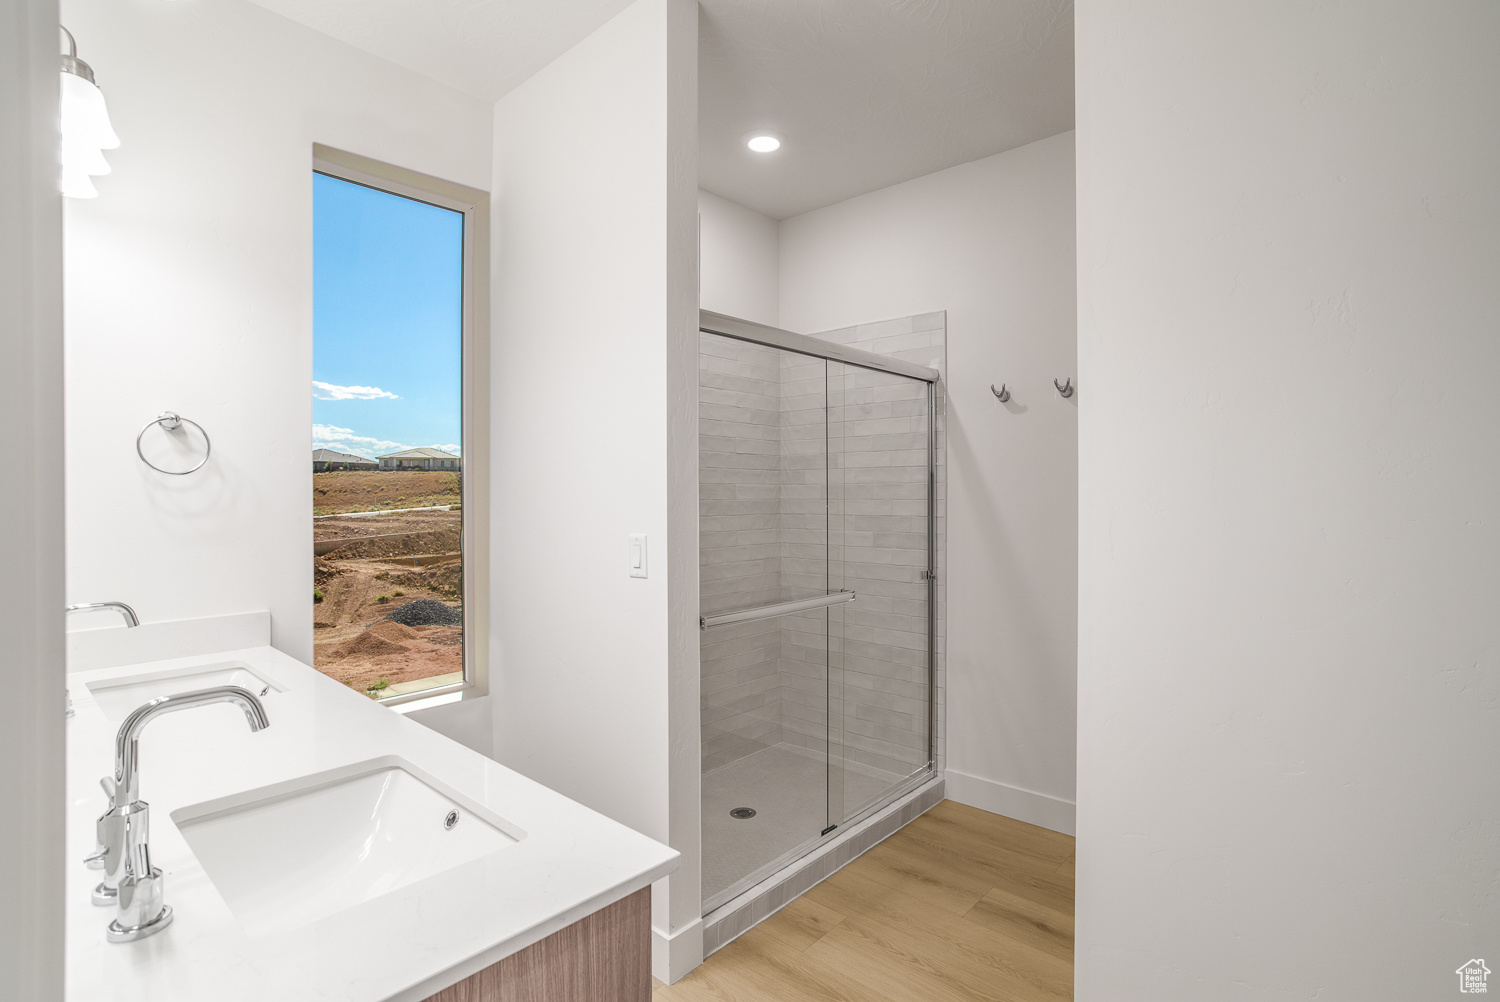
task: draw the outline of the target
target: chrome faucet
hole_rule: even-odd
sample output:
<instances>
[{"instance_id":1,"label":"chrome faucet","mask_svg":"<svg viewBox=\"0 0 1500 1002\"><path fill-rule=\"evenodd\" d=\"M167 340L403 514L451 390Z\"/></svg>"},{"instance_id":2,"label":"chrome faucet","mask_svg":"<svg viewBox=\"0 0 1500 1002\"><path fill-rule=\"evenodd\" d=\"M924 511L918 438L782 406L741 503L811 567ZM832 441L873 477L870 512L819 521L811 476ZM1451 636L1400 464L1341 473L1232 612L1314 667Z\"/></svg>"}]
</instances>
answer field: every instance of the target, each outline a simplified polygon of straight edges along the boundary
<instances>
[{"instance_id":1,"label":"chrome faucet","mask_svg":"<svg viewBox=\"0 0 1500 1002\"><path fill-rule=\"evenodd\" d=\"M151 865L149 854L149 805L139 799L139 735L149 722L166 713L217 703L233 703L241 708L253 733L270 725L262 703L252 692L239 686L220 686L156 698L133 711L123 722L117 735L114 773L112 779L110 809L96 822L100 847L96 854L104 870L104 880L94 889L92 900L97 905L117 905L117 916L105 930L109 942L127 942L144 938L164 929L172 920L172 909L163 902L163 873Z\"/></svg>"},{"instance_id":2,"label":"chrome faucet","mask_svg":"<svg viewBox=\"0 0 1500 1002\"><path fill-rule=\"evenodd\" d=\"M133 609L126 603L114 601L97 603L86 603L67 606L64 614L110 609L118 611L124 618L127 628L132 628L140 625L139 618ZM66 717L75 716L70 693L66 693Z\"/></svg>"},{"instance_id":3,"label":"chrome faucet","mask_svg":"<svg viewBox=\"0 0 1500 1002\"><path fill-rule=\"evenodd\" d=\"M124 619L128 628L140 626L139 618L133 609L126 603L117 601L106 601L108 602L75 604L66 607L65 613L87 612L99 610L112 609L119 612Z\"/></svg>"}]
</instances>

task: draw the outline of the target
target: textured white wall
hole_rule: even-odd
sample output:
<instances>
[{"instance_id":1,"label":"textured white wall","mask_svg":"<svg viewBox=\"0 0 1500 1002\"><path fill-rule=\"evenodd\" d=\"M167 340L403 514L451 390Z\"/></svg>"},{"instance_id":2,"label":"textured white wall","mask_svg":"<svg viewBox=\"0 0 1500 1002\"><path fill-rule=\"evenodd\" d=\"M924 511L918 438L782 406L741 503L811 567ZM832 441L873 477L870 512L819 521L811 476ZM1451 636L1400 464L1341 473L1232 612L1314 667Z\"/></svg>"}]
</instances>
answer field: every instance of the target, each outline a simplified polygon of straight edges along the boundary
<instances>
[{"instance_id":1,"label":"textured white wall","mask_svg":"<svg viewBox=\"0 0 1500 1002\"><path fill-rule=\"evenodd\" d=\"M1079 1002L1332 997L1370 1002L1457 997L1455 969L1473 957L1494 957L1500 932L1500 615L1500 395L1500 186L1500 6L1486 2L1197 4L1159 0L1085 0L1077 8L1081 492L1080 701L1077 992Z\"/></svg>"},{"instance_id":2,"label":"textured white wall","mask_svg":"<svg viewBox=\"0 0 1500 1002\"><path fill-rule=\"evenodd\" d=\"M0 503L0 628L6 648L0 663L0 762L0 798L9 813L0 830L0 859L7 860L6 903L0 910L0 998L61 1002L64 988L63 922L64 904L64 716L62 468L56 460L62 449L62 226L57 164L58 64L57 8L53 0L23 0L0 6L0 359L0 423L6 430L6 454Z\"/></svg>"},{"instance_id":3,"label":"textured white wall","mask_svg":"<svg viewBox=\"0 0 1500 1002\"><path fill-rule=\"evenodd\" d=\"M780 223L780 326L804 334L938 310L947 310L948 606L948 681L947 756L949 795L981 807L1068 832L1073 826L1076 683L1076 401L1058 396L1050 380L1075 375L1075 290L1073 134L1068 133L784 220ZM1014 396L1007 406L996 401L989 384L1007 381Z\"/></svg>"},{"instance_id":4,"label":"textured white wall","mask_svg":"<svg viewBox=\"0 0 1500 1002\"><path fill-rule=\"evenodd\" d=\"M774 327L779 317L778 225L775 220L716 195L699 189L698 196L701 232L701 308Z\"/></svg>"},{"instance_id":5,"label":"textured white wall","mask_svg":"<svg viewBox=\"0 0 1500 1002\"><path fill-rule=\"evenodd\" d=\"M68 601L123 599L150 621L270 609L275 646L311 662L310 466L312 314L312 145L315 141L479 188L489 187L490 107L241 0L200 0L192 4L122 5L112 0L68 0L62 15L98 76L123 146L107 155L114 172L98 181L99 199L67 203L67 350ZM165 408L199 421L213 437L213 459L192 477L169 477L152 472L135 456L134 439L142 425Z\"/></svg>"},{"instance_id":6,"label":"textured white wall","mask_svg":"<svg viewBox=\"0 0 1500 1002\"><path fill-rule=\"evenodd\" d=\"M501 100L494 111L493 508L492 675L496 715L495 758L514 769L684 852L684 865L654 900L653 922L661 939L698 920L698 763L696 595L696 292L695 123L696 7L690 0L640 0ZM647 533L649 578L629 577L628 536Z\"/></svg>"}]
</instances>

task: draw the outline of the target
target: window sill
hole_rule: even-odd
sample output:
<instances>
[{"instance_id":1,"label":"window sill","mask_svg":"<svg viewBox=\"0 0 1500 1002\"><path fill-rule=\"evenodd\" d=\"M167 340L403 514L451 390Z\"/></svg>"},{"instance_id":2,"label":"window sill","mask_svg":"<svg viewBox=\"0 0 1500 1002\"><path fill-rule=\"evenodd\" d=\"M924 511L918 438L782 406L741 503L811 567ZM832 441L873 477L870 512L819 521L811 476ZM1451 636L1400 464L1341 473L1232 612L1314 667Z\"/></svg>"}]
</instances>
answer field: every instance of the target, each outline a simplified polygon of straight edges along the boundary
<instances>
[{"instance_id":1,"label":"window sill","mask_svg":"<svg viewBox=\"0 0 1500 1002\"><path fill-rule=\"evenodd\" d=\"M480 697L488 694L472 683L460 682L427 690L421 690L384 699L379 702L397 712L404 713Z\"/></svg>"},{"instance_id":2,"label":"window sill","mask_svg":"<svg viewBox=\"0 0 1500 1002\"><path fill-rule=\"evenodd\" d=\"M390 706L393 711L404 714L462 701L465 695L465 691L453 691L411 700Z\"/></svg>"}]
</instances>

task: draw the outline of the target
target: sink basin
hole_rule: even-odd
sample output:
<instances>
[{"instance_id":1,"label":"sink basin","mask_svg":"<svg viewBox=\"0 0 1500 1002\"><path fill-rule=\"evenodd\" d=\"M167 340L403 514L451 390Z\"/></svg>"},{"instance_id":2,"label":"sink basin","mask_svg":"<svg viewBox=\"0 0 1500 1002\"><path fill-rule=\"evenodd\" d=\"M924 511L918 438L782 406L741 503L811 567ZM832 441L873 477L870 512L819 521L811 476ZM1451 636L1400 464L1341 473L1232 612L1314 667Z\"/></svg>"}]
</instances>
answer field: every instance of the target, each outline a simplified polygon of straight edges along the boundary
<instances>
[{"instance_id":1,"label":"sink basin","mask_svg":"<svg viewBox=\"0 0 1500 1002\"><path fill-rule=\"evenodd\" d=\"M120 721L137 708L155 698L219 685L238 685L261 697L284 691L284 687L243 664L234 661L220 664L175 669L116 679L105 679L87 683L87 688L108 719Z\"/></svg>"},{"instance_id":2,"label":"sink basin","mask_svg":"<svg viewBox=\"0 0 1500 1002\"><path fill-rule=\"evenodd\" d=\"M399 758L387 757L174 811L170 816L242 927L250 934L295 929L513 845L525 835L499 818L483 814Z\"/></svg>"}]
</instances>

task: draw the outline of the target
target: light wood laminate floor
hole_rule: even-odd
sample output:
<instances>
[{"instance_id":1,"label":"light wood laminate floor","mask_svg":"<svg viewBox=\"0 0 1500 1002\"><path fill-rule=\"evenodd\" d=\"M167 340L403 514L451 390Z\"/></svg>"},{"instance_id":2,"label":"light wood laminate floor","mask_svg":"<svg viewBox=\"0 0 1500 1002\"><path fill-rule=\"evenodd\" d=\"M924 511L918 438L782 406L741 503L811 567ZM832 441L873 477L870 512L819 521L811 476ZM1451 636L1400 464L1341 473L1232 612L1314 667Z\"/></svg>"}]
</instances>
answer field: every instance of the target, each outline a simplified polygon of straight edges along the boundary
<instances>
[{"instance_id":1,"label":"light wood laminate floor","mask_svg":"<svg viewBox=\"0 0 1500 1002\"><path fill-rule=\"evenodd\" d=\"M937 1002L1058 1000L1072 998L1073 968L1074 838L945 800L936 807L721 950L676 985L655 987L653 1002Z\"/></svg>"}]
</instances>

